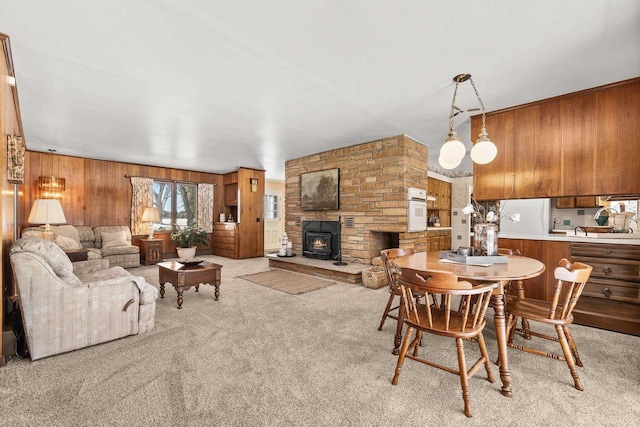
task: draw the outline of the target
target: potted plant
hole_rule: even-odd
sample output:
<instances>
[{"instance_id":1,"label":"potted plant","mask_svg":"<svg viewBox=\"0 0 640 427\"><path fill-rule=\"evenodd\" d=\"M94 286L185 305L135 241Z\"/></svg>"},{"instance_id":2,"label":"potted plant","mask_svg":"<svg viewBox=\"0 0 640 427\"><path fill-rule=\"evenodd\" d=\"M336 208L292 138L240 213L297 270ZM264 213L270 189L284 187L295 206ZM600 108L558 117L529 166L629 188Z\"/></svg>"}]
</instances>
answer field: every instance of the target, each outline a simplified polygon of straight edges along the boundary
<instances>
[{"instance_id":1,"label":"potted plant","mask_svg":"<svg viewBox=\"0 0 640 427\"><path fill-rule=\"evenodd\" d=\"M176 228L171 234L171 243L176 246L179 258L184 259L194 258L196 251L196 244L200 243L208 247L208 236L205 230L195 225L189 225L183 228Z\"/></svg>"}]
</instances>

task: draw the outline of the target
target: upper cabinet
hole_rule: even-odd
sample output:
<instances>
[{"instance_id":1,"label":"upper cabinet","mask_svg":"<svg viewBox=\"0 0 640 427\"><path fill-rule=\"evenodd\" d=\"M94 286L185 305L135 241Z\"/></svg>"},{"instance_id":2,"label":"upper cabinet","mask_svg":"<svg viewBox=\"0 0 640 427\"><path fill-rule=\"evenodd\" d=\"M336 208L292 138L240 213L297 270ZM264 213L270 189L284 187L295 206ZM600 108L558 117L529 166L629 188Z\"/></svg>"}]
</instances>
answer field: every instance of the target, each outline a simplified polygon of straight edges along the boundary
<instances>
[{"instance_id":1,"label":"upper cabinet","mask_svg":"<svg viewBox=\"0 0 640 427\"><path fill-rule=\"evenodd\" d=\"M635 164L640 156L640 77L639 78L487 114L487 130L498 149L498 155L494 161L486 165L474 165L474 196L479 200L625 194L640 193L640 170ZM478 135L481 125L481 116L473 116L471 126L471 135Z\"/></svg>"}]
</instances>

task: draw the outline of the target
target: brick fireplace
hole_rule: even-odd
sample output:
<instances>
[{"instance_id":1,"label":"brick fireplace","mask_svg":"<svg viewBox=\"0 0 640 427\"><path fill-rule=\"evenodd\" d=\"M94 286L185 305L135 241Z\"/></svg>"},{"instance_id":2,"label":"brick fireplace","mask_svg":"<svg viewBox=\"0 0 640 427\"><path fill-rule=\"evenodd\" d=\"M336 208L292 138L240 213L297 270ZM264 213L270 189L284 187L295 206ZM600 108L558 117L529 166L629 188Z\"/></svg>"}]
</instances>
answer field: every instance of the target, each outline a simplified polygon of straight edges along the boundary
<instances>
[{"instance_id":1,"label":"brick fireplace","mask_svg":"<svg viewBox=\"0 0 640 427\"><path fill-rule=\"evenodd\" d=\"M428 169L428 147L403 134L383 139L325 152L287 161L285 165L285 223L286 231L296 253L300 254L304 252L305 239L303 235L303 225L309 221L335 222L341 216L343 224L339 241L344 261L370 264L372 258L379 256L380 250L393 246L413 248L417 251L427 250L427 232L407 232L407 186L427 189ZM300 175L304 173L325 170L340 167L340 210L303 211L301 206Z\"/></svg>"}]
</instances>

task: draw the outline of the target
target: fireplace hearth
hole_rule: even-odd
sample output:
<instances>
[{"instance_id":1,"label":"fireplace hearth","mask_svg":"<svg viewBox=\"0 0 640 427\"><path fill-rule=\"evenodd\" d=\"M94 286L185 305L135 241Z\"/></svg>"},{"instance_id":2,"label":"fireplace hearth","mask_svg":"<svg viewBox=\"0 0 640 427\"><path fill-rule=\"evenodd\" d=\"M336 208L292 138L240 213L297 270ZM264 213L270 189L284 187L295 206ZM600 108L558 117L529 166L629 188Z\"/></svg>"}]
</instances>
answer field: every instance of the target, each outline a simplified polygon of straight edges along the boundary
<instances>
[{"instance_id":1,"label":"fireplace hearth","mask_svg":"<svg viewBox=\"0 0 640 427\"><path fill-rule=\"evenodd\" d=\"M303 221L302 232L303 230L303 256L316 259L329 260L337 259L340 249L340 221Z\"/></svg>"}]
</instances>

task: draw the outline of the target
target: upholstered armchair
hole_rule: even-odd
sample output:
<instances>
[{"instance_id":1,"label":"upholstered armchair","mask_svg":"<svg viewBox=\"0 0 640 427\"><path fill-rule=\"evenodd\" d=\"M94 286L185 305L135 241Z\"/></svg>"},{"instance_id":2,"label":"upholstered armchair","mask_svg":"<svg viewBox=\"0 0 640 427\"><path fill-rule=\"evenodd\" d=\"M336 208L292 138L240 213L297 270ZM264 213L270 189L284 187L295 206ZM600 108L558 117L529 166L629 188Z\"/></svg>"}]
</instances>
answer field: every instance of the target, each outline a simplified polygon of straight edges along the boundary
<instances>
[{"instance_id":1,"label":"upholstered armchair","mask_svg":"<svg viewBox=\"0 0 640 427\"><path fill-rule=\"evenodd\" d=\"M80 276L74 274L73 265L63 250L52 242L34 237L25 237L14 242L10 250L10 260L16 282L30 356L33 360L101 343L130 335L147 332L154 327L155 305L159 290L146 282L144 278L135 276L119 266L87 273Z\"/></svg>"}]
</instances>

